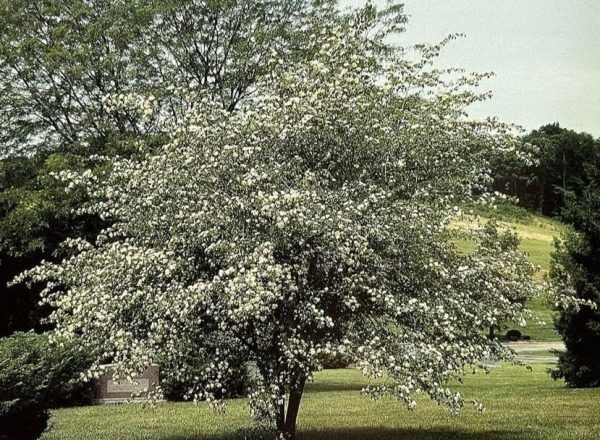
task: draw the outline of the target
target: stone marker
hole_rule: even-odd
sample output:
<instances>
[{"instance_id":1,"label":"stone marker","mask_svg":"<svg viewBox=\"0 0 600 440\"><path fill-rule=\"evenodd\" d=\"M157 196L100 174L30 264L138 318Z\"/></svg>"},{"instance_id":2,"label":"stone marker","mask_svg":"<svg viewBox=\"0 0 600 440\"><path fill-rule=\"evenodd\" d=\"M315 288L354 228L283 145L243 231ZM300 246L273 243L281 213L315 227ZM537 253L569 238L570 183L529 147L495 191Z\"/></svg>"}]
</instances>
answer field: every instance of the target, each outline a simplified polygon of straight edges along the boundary
<instances>
[{"instance_id":1,"label":"stone marker","mask_svg":"<svg viewBox=\"0 0 600 440\"><path fill-rule=\"evenodd\" d=\"M480 360L479 364L483 367L492 368L497 368L501 366L496 357L488 357Z\"/></svg>"},{"instance_id":2,"label":"stone marker","mask_svg":"<svg viewBox=\"0 0 600 440\"><path fill-rule=\"evenodd\" d=\"M96 382L95 403L115 403L129 401L143 401L147 400L146 391L150 392L155 391L159 381L159 369L158 365L149 366L141 375L133 377L133 381L123 378L113 378L114 371L111 371L111 365L105 365L106 371ZM141 396L137 395L143 393Z\"/></svg>"}]
</instances>

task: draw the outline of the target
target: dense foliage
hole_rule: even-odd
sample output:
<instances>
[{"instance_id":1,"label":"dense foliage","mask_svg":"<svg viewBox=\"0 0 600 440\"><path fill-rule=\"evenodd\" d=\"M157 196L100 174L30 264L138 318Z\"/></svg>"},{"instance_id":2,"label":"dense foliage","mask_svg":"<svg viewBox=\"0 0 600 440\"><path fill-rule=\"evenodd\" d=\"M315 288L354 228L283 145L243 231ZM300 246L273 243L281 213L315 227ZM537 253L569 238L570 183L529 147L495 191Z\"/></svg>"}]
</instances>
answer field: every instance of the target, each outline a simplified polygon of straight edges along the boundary
<instances>
[{"instance_id":1,"label":"dense foliage","mask_svg":"<svg viewBox=\"0 0 600 440\"><path fill-rule=\"evenodd\" d=\"M562 242L558 243L554 257L552 275L560 293L574 296L580 301L559 312L555 325L565 344L567 350L559 355L558 369L552 372L554 378L563 378L570 387L600 387L600 185L600 168L596 168L596 185L589 186L579 198L573 193L567 194L567 201L563 215L576 230L567 233Z\"/></svg>"},{"instance_id":2,"label":"dense foliage","mask_svg":"<svg viewBox=\"0 0 600 440\"><path fill-rule=\"evenodd\" d=\"M84 170L87 161L83 158L72 154L62 153L47 154L40 154L30 158L20 157L6 159L0 162L0 336L8 335L15 331L26 331L30 329L42 330L46 328L41 321L47 313L46 309L38 306L40 286L6 286L12 279L24 270L34 266L44 259L48 260L59 257L58 247L66 238L82 237L93 238L102 226L102 222L94 216L80 215L73 212L85 201L85 194L78 190L65 195L63 185L50 175L65 170Z\"/></svg>"},{"instance_id":3,"label":"dense foliage","mask_svg":"<svg viewBox=\"0 0 600 440\"><path fill-rule=\"evenodd\" d=\"M134 136L136 142L142 136L161 135L150 119L140 118L137 109L123 107L117 112L108 110L103 98L108 94L152 94L162 98L162 110L174 116L190 103L180 100L175 92L179 88L205 88L226 109L232 110L268 71L266 61L275 54L289 62L305 53L306 32L310 32L309 19L317 15L325 21L336 12L331 1L296 0L292 1L250 0L235 1L191 0L142 1L136 0L1 0L0 5L0 123L4 129L0 133L0 157L19 151L53 151L66 147L71 150L82 148L87 152L118 150Z\"/></svg>"},{"instance_id":4,"label":"dense foliage","mask_svg":"<svg viewBox=\"0 0 600 440\"><path fill-rule=\"evenodd\" d=\"M372 5L332 22L321 21L304 48L313 56L287 66L276 55L268 60L271 72L236 112L227 112L213 94L193 90L185 94L190 109L183 118L162 120L170 141L141 158L119 158L102 174L90 171L59 174L69 189L86 188L92 200L83 211L112 222L95 240L69 240L72 256L57 264L45 263L23 277L47 284L44 301L55 309L51 317L61 337L77 337L126 370L140 369L157 358L169 360L172 374L185 370L190 346L213 361L204 366L189 394L221 406L224 373L231 369L228 358L243 351L259 372L249 393L255 418L271 423L283 437L293 438L304 384L332 353L347 354L367 377L388 379L364 391L374 397L392 395L413 409L415 393L422 392L456 412L463 406L463 399L444 385L451 378L464 376L466 365L476 369L483 357L511 358L511 353L497 341L488 339L484 330L500 321L523 321L522 299L532 296L531 265L516 249L516 240L489 228L481 231L479 246L469 255L458 252L451 243L448 225L461 203L487 197L490 159L498 154L520 154L508 127L494 120L475 122L467 119L463 108L488 96L476 87L485 76L437 69L432 65L444 44L418 48L416 60L405 59L401 50L385 42L406 21L399 8L394 5L378 12ZM115 95L106 100L117 113L121 107L154 105L152 98Z\"/></svg>"},{"instance_id":5,"label":"dense foliage","mask_svg":"<svg viewBox=\"0 0 600 440\"><path fill-rule=\"evenodd\" d=\"M90 384L81 382L82 374L91 366L91 356L80 351L72 344L49 346L47 337L28 333L18 333L12 336L0 339L0 439L22 440L35 439L46 429L48 421L48 408L88 402L91 396Z\"/></svg>"},{"instance_id":6,"label":"dense foliage","mask_svg":"<svg viewBox=\"0 0 600 440\"><path fill-rule=\"evenodd\" d=\"M204 372L214 360L215 356L218 352L223 341L215 341L211 344L203 334L203 339L196 344L179 345L178 350L180 354L177 362L173 362L173 358L167 357L158 360L160 366L161 376L160 385L162 393L165 399L173 401L191 400L194 396L189 392L197 387ZM218 399L237 397L246 395L252 376L249 366L246 362L248 357L244 349L235 351L231 349L222 360L227 363L228 367L222 371L219 380L222 388L215 390L215 394ZM199 386L208 386L207 380Z\"/></svg>"},{"instance_id":7,"label":"dense foliage","mask_svg":"<svg viewBox=\"0 0 600 440\"><path fill-rule=\"evenodd\" d=\"M600 167L600 139L595 141L591 135L562 128L557 124L549 124L531 132L523 138L534 161L528 163L503 156L498 158L493 164L494 182L493 189L518 198L521 206L551 216L559 216L565 205L565 192L570 192L578 197L582 196L584 190L594 179L591 169Z\"/></svg>"}]
</instances>

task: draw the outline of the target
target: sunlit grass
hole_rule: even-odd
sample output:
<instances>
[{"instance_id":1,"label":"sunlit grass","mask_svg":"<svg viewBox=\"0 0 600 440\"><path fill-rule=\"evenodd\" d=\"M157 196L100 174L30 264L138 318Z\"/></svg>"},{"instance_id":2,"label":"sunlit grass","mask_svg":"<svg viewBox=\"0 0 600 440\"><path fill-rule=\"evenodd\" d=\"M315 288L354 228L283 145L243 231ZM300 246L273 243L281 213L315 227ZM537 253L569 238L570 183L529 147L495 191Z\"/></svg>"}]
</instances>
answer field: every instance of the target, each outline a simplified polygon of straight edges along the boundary
<instances>
[{"instance_id":1,"label":"sunlit grass","mask_svg":"<svg viewBox=\"0 0 600 440\"><path fill-rule=\"evenodd\" d=\"M518 352L519 357L520 356L529 356L548 357L556 357L558 356L556 352L552 350L524 350Z\"/></svg>"},{"instance_id":2,"label":"sunlit grass","mask_svg":"<svg viewBox=\"0 0 600 440\"><path fill-rule=\"evenodd\" d=\"M554 220L531 214L531 218L523 222L519 218L511 222L503 221L497 222L500 227L514 230L521 240L520 249L528 254L532 262L540 268L536 275L538 279L543 279L548 272L550 265L551 255L554 250L554 240L560 237L561 233L565 230L566 226ZM478 228L482 225L489 221L489 218L478 216L467 216L452 223L454 228L464 232ZM461 237L455 241L458 248L462 251L468 252L474 248L475 242L465 237Z\"/></svg>"},{"instance_id":3,"label":"sunlit grass","mask_svg":"<svg viewBox=\"0 0 600 440\"><path fill-rule=\"evenodd\" d=\"M567 439L588 440L597 439L600 431L600 389L574 390L565 388L563 382L553 382L546 372L548 365L535 365L531 372L522 367L503 365L488 374L470 375L465 385L454 384L454 388L468 400L478 398L487 406L483 415L468 404L459 416L453 416L424 397L420 398L417 411L409 411L393 398L373 402L359 393L368 382L355 370L328 370L318 374L315 383L310 384L302 404L299 422L299 438L331 440L386 439L481 440L552 440ZM248 415L246 399L229 401L227 415L218 415L204 404L197 406L187 403L163 403L154 408L144 408L134 405L98 406L57 410L54 414L52 430L44 436L44 440L74 440L167 439L171 440L251 438L252 424Z\"/></svg>"}]
</instances>

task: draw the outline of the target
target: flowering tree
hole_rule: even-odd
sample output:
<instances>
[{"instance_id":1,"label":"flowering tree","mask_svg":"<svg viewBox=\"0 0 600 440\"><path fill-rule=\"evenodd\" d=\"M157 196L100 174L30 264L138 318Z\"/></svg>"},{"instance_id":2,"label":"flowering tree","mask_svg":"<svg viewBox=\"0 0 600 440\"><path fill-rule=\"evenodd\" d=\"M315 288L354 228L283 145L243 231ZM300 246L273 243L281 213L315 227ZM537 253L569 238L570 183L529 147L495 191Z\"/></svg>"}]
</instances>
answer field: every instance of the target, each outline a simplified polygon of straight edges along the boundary
<instances>
[{"instance_id":1,"label":"flowering tree","mask_svg":"<svg viewBox=\"0 0 600 440\"><path fill-rule=\"evenodd\" d=\"M211 359L191 395L216 403L230 352L243 350L257 365L258 379L250 391L254 416L270 421L284 438L293 438L304 385L329 354L346 353L369 378L378 379L365 391L373 396L392 395L413 409L413 393L421 391L456 412L464 405L460 395L443 385L489 355L510 359L510 353L484 335L487 328L502 320L521 320L524 312L520 299L534 293L528 277L533 269L512 241L488 227L473 254L460 254L451 243L450 222L460 203L484 197L489 159L516 149L507 127L493 120L474 122L465 118L464 107L488 96L475 88L484 75L463 75L458 71L441 71L431 66L443 44L419 48L419 59L408 61L386 39L403 21L396 8L378 12L369 6L312 35L312 59L281 70L277 58L269 60L272 73L237 112L228 112L208 96L194 95L192 110L176 123L154 113L154 99L135 101L119 96L107 98L114 105L138 106L144 115L170 125L171 142L143 158L114 160L107 175L100 180L92 173L62 175L71 190L84 186L95 201L86 209L113 222L94 242L72 241L73 255L59 264L44 264L25 276L32 280L49 282L43 296L55 310L51 318L62 336L76 335L92 346L101 347L104 359L137 369L159 356L177 361L183 345L207 343L197 349ZM183 360L179 369L166 374L186 374Z\"/></svg>"}]
</instances>

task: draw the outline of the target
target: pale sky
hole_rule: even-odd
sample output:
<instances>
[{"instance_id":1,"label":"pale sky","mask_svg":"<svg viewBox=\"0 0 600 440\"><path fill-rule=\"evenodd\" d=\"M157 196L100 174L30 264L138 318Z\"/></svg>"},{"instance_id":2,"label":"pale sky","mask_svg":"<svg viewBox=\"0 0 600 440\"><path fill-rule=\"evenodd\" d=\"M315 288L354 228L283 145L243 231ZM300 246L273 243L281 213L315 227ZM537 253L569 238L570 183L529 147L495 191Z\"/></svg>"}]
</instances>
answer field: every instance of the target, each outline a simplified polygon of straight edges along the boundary
<instances>
[{"instance_id":1,"label":"pale sky","mask_svg":"<svg viewBox=\"0 0 600 440\"><path fill-rule=\"evenodd\" d=\"M497 75L483 85L494 92L492 100L472 107L471 116L497 115L505 122L518 123L528 130L547 123L558 122L564 127L589 133L600 138L600 0L404 0L405 12L410 16L406 33L400 36L400 43L408 45L427 42L437 42L450 33L464 33L467 37L455 41L447 48L440 59L441 66L462 67L472 71L492 71ZM341 6L365 4L365 0L341 0ZM384 0L375 0L375 4L384 4Z\"/></svg>"}]
</instances>

